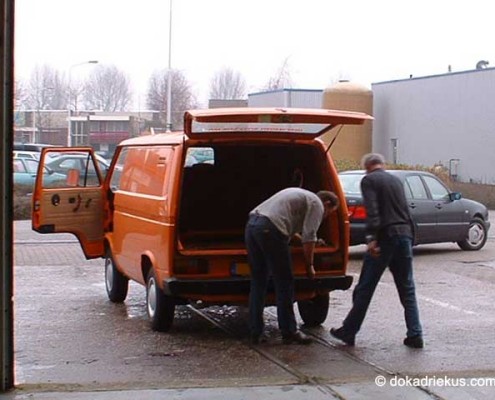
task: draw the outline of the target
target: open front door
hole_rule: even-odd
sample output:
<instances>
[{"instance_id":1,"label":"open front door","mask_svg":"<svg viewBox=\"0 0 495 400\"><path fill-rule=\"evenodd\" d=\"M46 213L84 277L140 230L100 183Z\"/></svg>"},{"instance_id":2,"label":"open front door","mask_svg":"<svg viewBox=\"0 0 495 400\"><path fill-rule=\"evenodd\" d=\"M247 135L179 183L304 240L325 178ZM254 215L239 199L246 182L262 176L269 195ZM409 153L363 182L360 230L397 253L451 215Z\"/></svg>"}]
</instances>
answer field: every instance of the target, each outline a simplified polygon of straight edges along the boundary
<instances>
[{"instance_id":1,"label":"open front door","mask_svg":"<svg viewBox=\"0 0 495 400\"><path fill-rule=\"evenodd\" d=\"M100 257L104 256L104 247L103 243L104 235L103 227L104 223L104 201L102 176L91 148L48 148L43 150L38 168L33 196L32 229L40 233L73 233L78 239L87 259Z\"/></svg>"}]
</instances>

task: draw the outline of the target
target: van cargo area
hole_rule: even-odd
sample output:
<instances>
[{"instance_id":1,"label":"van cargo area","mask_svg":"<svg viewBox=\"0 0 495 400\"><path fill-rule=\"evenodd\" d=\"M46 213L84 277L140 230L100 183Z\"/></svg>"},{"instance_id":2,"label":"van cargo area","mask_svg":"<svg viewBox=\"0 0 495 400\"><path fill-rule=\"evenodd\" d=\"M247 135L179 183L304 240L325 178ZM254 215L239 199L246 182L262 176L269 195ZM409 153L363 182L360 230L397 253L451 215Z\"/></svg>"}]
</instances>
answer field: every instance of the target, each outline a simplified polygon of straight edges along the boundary
<instances>
[{"instance_id":1,"label":"van cargo area","mask_svg":"<svg viewBox=\"0 0 495 400\"><path fill-rule=\"evenodd\" d=\"M327 156L318 142L296 144L292 142L268 145L264 143L240 146L235 143L225 143L215 144L206 148L191 147L187 149L186 161L183 174L179 215L179 248L185 250L244 249L244 230L250 210L280 190L293 186L299 186L313 192L321 190L332 190ZM213 159L199 161L191 163L191 155L204 153L206 149L213 155ZM329 224L325 221L320 228L320 238L330 242Z\"/></svg>"}]
</instances>

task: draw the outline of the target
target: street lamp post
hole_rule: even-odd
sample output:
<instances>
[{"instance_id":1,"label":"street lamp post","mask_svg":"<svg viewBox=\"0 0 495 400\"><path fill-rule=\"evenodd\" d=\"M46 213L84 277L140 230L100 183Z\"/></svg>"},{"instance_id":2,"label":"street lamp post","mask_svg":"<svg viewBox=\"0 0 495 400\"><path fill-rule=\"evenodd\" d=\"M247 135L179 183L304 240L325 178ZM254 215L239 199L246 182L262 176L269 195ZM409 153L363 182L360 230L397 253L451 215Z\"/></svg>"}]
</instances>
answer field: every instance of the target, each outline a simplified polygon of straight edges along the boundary
<instances>
[{"instance_id":1,"label":"street lamp post","mask_svg":"<svg viewBox=\"0 0 495 400\"><path fill-rule=\"evenodd\" d=\"M96 64L99 62L96 60L91 60L87 61L75 64L69 67L68 78L68 96L67 115L68 119L67 142L67 146L71 147L72 143L71 120L71 100L72 96L71 89L71 75L72 69L78 66L84 65L87 64Z\"/></svg>"},{"instance_id":2,"label":"street lamp post","mask_svg":"<svg viewBox=\"0 0 495 400\"><path fill-rule=\"evenodd\" d=\"M170 0L169 23L169 50L168 63L168 67L167 98L167 107L166 128L166 132L171 132L172 125L171 118L171 94L172 78L171 59L172 37L172 0Z\"/></svg>"}]
</instances>

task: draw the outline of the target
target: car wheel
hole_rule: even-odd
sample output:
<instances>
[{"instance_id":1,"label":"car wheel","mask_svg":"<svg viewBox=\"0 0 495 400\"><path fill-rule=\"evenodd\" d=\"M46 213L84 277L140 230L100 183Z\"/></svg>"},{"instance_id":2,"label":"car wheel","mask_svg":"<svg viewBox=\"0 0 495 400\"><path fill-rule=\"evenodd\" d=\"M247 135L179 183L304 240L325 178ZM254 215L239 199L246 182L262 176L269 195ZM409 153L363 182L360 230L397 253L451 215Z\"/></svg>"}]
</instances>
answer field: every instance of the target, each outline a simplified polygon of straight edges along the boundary
<instances>
[{"instance_id":1,"label":"car wheel","mask_svg":"<svg viewBox=\"0 0 495 400\"><path fill-rule=\"evenodd\" d=\"M119 303L123 302L126 298L128 291L129 282L127 277L126 277L116 268L115 263L111 254L108 250L105 260L105 281L106 289L108 297L111 301L115 303Z\"/></svg>"},{"instance_id":2,"label":"car wheel","mask_svg":"<svg viewBox=\"0 0 495 400\"><path fill-rule=\"evenodd\" d=\"M320 294L309 300L298 301L298 309L302 319L307 327L314 327L320 325L326 320L329 308L329 293L324 294Z\"/></svg>"},{"instance_id":3,"label":"car wheel","mask_svg":"<svg viewBox=\"0 0 495 400\"><path fill-rule=\"evenodd\" d=\"M165 332L171 328L173 322L175 310L175 303L172 297L165 295L157 283L156 277L153 269L150 269L147 279L147 298L146 300L148 317L150 318L151 328L156 331Z\"/></svg>"},{"instance_id":4,"label":"car wheel","mask_svg":"<svg viewBox=\"0 0 495 400\"><path fill-rule=\"evenodd\" d=\"M470 223L467 236L464 240L457 242L457 243L462 250L470 251L479 250L485 245L487 238L487 230L486 226L484 222L481 218L475 217Z\"/></svg>"}]
</instances>

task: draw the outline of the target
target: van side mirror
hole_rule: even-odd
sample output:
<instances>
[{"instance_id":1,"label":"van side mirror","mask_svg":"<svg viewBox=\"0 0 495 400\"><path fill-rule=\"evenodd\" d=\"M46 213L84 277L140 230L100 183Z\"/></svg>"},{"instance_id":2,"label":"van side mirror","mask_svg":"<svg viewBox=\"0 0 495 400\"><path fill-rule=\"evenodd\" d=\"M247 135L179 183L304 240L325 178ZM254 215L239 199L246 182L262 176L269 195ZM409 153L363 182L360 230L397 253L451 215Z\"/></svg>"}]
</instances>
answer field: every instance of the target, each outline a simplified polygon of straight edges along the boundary
<instances>
[{"instance_id":1,"label":"van side mirror","mask_svg":"<svg viewBox=\"0 0 495 400\"><path fill-rule=\"evenodd\" d=\"M460 200L462 197L461 193L457 192L451 192L453 193L449 193L449 197L450 201Z\"/></svg>"}]
</instances>

